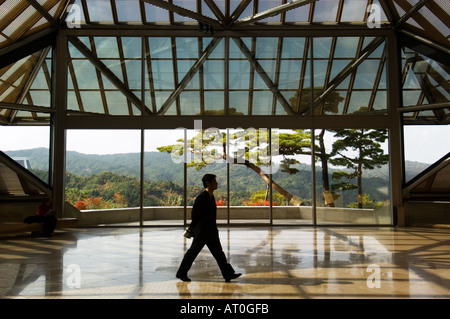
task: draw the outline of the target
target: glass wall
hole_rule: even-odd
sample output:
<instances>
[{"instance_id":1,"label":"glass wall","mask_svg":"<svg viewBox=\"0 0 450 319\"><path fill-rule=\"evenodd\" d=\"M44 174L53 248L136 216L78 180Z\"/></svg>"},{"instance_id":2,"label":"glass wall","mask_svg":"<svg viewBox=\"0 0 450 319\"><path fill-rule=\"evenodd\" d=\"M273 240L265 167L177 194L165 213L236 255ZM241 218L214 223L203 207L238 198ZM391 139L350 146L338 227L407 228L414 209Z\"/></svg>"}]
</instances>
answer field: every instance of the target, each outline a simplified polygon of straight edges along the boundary
<instances>
[{"instance_id":1,"label":"glass wall","mask_svg":"<svg viewBox=\"0 0 450 319\"><path fill-rule=\"evenodd\" d=\"M228 187L227 166L225 159L223 157L223 142L226 137L226 130L219 130L215 128L203 128L200 126L193 130L187 130L189 157L187 158L186 173L186 180L187 188L186 192L187 200L187 219L189 223L191 219L191 212L195 199L204 189L202 178L205 174L214 174L218 183L218 187L214 194L217 207L217 222L222 224L227 222L228 218L228 200L227 191Z\"/></svg>"},{"instance_id":2,"label":"glass wall","mask_svg":"<svg viewBox=\"0 0 450 319\"><path fill-rule=\"evenodd\" d=\"M99 225L108 224L139 225L140 215L139 211L140 203L140 166L141 134L140 130L67 130L65 192L65 200L80 210L86 212L86 218L92 223Z\"/></svg>"},{"instance_id":3,"label":"glass wall","mask_svg":"<svg viewBox=\"0 0 450 319\"><path fill-rule=\"evenodd\" d=\"M50 146L50 130L49 126L0 126L0 149L3 152L29 171L44 182L50 184L49 178Z\"/></svg>"},{"instance_id":4,"label":"glass wall","mask_svg":"<svg viewBox=\"0 0 450 319\"><path fill-rule=\"evenodd\" d=\"M409 125L404 127L404 146L405 168L405 181L407 182L422 172L431 165L450 152L450 146L446 143L442 143L442 137L446 136L450 136L450 126L440 125L421 125L419 126Z\"/></svg>"},{"instance_id":5,"label":"glass wall","mask_svg":"<svg viewBox=\"0 0 450 319\"><path fill-rule=\"evenodd\" d=\"M267 171L270 163L268 156L270 151L269 136L269 131L264 129L247 128L247 129L228 129L227 150L228 153L227 160L229 167L230 193L230 223L270 223L270 202L269 191L270 175Z\"/></svg>"},{"instance_id":6,"label":"glass wall","mask_svg":"<svg viewBox=\"0 0 450 319\"><path fill-rule=\"evenodd\" d=\"M316 216L318 224L391 224L389 159L388 148L388 130L358 129L338 129L336 130L316 130Z\"/></svg>"},{"instance_id":7,"label":"glass wall","mask_svg":"<svg viewBox=\"0 0 450 319\"><path fill-rule=\"evenodd\" d=\"M271 178L277 187L273 189L272 197L273 213L273 224L312 224L313 220L312 212L313 202L313 170L311 150L311 130L280 130L276 133L273 129L272 138L278 138L278 142L279 146L278 155L273 159L276 164L276 171Z\"/></svg>"},{"instance_id":8,"label":"glass wall","mask_svg":"<svg viewBox=\"0 0 450 319\"><path fill-rule=\"evenodd\" d=\"M178 141L184 139L185 130L180 129L176 130L145 130L144 165L143 218L144 225L161 224L184 224L184 169L183 154L177 150L175 145L179 145Z\"/></svg>"},{"instance_id":9,"label":"glass wall","mask_svg":"<svg viewBox=\"0 0 450 319\"><path fill-rule=\"evenodd\" d=\"M368 129L303 130L231 129L199 128L192 130L183 129L171 130L144 130L143 178L141 195L141 174L140 131L91 131L71 130L67 132L66 177L66 200L83 211L109 211L102 218L104 224L138 224L142 215L143 225L182 225L186 222L190 224L192 206L196 197L203 191L202 176L207 173L216 174L219 187L215 192L219 224L268 224L281 225L350 224L391 225L390 182L388 144L388 131Z\"/></svg>"}]
</instances>

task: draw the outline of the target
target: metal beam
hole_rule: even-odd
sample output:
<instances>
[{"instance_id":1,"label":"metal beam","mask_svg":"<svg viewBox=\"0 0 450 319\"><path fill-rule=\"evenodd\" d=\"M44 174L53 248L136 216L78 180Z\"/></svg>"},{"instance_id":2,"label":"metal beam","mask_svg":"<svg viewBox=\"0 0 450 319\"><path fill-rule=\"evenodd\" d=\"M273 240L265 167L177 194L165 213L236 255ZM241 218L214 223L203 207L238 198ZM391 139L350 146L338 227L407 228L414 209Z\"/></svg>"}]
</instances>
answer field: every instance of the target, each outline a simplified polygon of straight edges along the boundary
<instances>
[{"instance_id":1,"label":"metal beam","mask_svg":"<svg viewBox=\"0 0 450 319\"><path fill-rule=\"evenodd\" d=\"M173 91L164 104L163 104L158 112L158 115L164 115L165 113L170 107L179 95L184 89L190 81L195 75L211 53L218 45L222 38L215 37L205 49L198 60L194 64L180 82L177 88Z\"/></svg>"},{"instance_id":2,"label":"metal beam","mask_svg":"<svg viewBox=\"0 0 450 319\"><path fill-rule=\"evenodd\" d=\"M413 112L430 110L439 109L450 108L450 102L446 102L444 103L436 103L423 105L406 107L399 108L398 111L402 113L409 112Z\"/></svg>"},{"instance_id":3,"label":"metal beam","mask_svg":"<svg viewBox=\"0 0 450 319\"><path fill-rule=\"evenodd\" d=\"M242 38L238 38L232 37L234 41L239 48L246 57L252 66L258 73L262 79L278 100L285 110L289 115L295 115L289 103L284 97L279 90L274 84L263 68L256 59L253 53L249 50L245 44L241 39Z\"/></svg>"},{"instance_id":4,"label":"metal beam","mask_svg":"<svg viewBox=\"0 0 450 319\"><path fill-rule=\"evenodd\" d=\"M146 106L142 104L141 100L131 91L127 88L124 84L105 64L95 57L93 53L79 39L75 37L68 37L68 39L88 60L102 73L110 80L112 84L116 86L126 97L130 101L139 109L143 112L147 112L149 114L153 114ZM141 109L143 105L144 110Z\"/></svg>"},{"instance_id":5,"label":"metal beam","mask_svg":"<svg viewBox=\"0 0 450 319\"><path fill-rule=\"evenodd\" d=\"M330 82L330 86L314 101L313 108L319 105L342 81L344 81L347 76L352 72L376 49L384 42L384 38L378 37L371 41L367 46L361 53L361 55L350 63Z\"/></svg>"},{"instance_id":6,"label":"metal beam","mask_svg":"<svg viewBox=\"0 0 450 319\"><path fill-rule=\"evenodd\" d=\"M224 15L220 9L215 3L213 0L205 0L204 2L208 5L211 10L221 23L225 25L226 21L226 19Z\"/></svg>"},{"instance_id":7,"label":"metal beam","mask_svg":"<svg viewBox=\"0 0 450 319\"><path fill-rule=\"evenodd\" d=\"M397 21L396 26L397 27L404 23L405 22L413 15L421 9L429 0L421 0L416 4L405 14Z\"/></svg>"},{"instance_id":8,"label":"metal beam","mask_svg":"<svg viewBox=\"0 0 450 319\"><path fill-rule=\"evenodd\" d=\"M242 13L252 1L253 0L242 0L231 15L227 26L229 26L235 22Z\"/></svg>"},{"instance_id":9,"label":"metal beam","mask_svg":"<svg viewBox=\"0 0 450 319\"><path fill-rule=\"evenodd\" d=\"M44 63L49 51L50 51L50 47L47 47L41 52L39 57L35 64L31 73L26 81L21 93L16 102L20 105L24 100L29 91L30 88L36 78L43 63ZM9 121L12 123L15 119L16 116L18 112L18 110L14 110L10 116Z\"/></svg>"},{"instance_id":10,"label":"metal beam","mask_svg":"<svg viewBox=\"0 0 450 319\"><path fill-rule=\"evenodd\" d=\"M18 103L1 102L0 100L0 108L3 109L10 109L15 110L26 111L42 113L54 113L55 111L53 108L41 106L31 105L26 105Z\"/></svg>"},{"instance_id":11,"label":"metal beam","mask_svg":"<svg viewBox=\"0 0 450 319\"><path fill-rule=\"evenodd\" d=\"M218 27L222 24L218 21L213 19L193 11L184 8L174 4L167 1L159 0L143 0L148 3L162 8L177 14L191 18L200 22L202 22L212 26Z\"/></svg>"},{"instance_id":12,"label":"metal beam","mask_svg":"<svg viewBox=\"0 0 450 319\"><path fill-rule=\"evenodd\" d=\"M46 47L54 44L56 38L57 32L58 32L56 28L48 28L35 34L6 46L6 47L0 49L0 69L23 58L45 48Z\"/></svg>"},{"instance_id":13,"label":"metal beam","mask_svg":"<svg viewBox=\"0 0 450 319\"><path fill-rule=\"evenodd\" d=\"M59 27L58 21L52 16L48 13L48 10L44 8L35 0L27 0L30 5L31 5L53 26L55 27Z\"/></svg>"},{"instance_id":14,"label":"metal beam","mask_svg":"<svg viewBox=\"0 0 450 319\"><path fill-rule=\"evenodd\" d=\"M232 25L236 26L244 26L272 16L274 16L310 3L317 1L318 0L298 0L296 1L292 1L270 9L264 11L248 17L241 19L237 21Z\"/></svg>"}]
</instances>

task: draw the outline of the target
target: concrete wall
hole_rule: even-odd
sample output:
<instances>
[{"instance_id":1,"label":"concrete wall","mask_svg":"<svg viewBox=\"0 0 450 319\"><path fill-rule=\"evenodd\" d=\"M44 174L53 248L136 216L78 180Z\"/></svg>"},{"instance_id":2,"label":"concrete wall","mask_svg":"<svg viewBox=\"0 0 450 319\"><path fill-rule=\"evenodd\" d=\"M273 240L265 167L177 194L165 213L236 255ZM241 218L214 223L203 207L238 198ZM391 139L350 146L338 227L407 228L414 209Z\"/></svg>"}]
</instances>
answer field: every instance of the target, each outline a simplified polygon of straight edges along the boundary
<instances>
[{"instance_id":1,"label":"concrete wall","mask_svg":"<svg viewBox=\"0 0 450 319\"><path fill-rule=\"evenodd\" d=\"M1 201L0 206L0 222L23 222L23 219L28 216L35 215L37 211L39 206L42 202L42 198L38 198L34 199L30 199L19 201L21 200L9 200Z\"/></svg>"},{"instance_id":2,"label":"concrete wall","mask_svg":"<svg viewBox=\"0 0 450 319\"><path fill-rule=\"evenodd\" d=\"M369 209L331 208L319 207L316 209L317 213L317 221L321 223L371 224L391 224L390 211L389 203L375 210ZM91 210L79 211L71 205L66 203L65 212L65 217L76 217L80 226L91 226L105 224L132 223L139 222L139 216L140 212L139 208L126 208L107 210ZM143 221L168 220L184 220L184 207L145 207L143 210ZM281 206L279 207L273 207L273 219L283 219L287 220L292 219L312 221L312 207L308 206ZM230 207L230 218L244 220L269 220L269 207L258 207L240 206L238 207ZM217 219L227 220L227 207L218 207ZM190 215L192 207L187 207L187 219L190 220Z\"/></svg>"},{"instance_id":3,"label":"concrete wall","mask_svg":"<svg viewBox=\"0 0 450 319\"><path fill-rule=\"evenodd\" d=\"M428 225L443 224L450 225L450 202L446 201L409 201L404 203L404 208L405 220L406 226L423 225Z\"/></svg>"}]
</instances>

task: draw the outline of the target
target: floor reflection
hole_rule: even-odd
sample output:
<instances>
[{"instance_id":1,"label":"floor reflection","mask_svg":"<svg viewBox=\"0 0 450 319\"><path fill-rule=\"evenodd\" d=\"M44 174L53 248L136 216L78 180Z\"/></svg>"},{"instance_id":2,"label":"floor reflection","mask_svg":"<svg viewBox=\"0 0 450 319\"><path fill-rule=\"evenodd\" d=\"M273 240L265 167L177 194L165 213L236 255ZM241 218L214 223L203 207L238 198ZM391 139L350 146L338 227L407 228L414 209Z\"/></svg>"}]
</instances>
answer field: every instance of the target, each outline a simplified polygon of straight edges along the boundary
<instances>
[{"instance_id":1,"label":"floor reflection","mask_svg":"<svg viewBox=\"0 0 450 319\"><path fill-rule=\"evenodd\" d=\"M0 298L7 298L238 298L450 298L450 231L445 229L391 228L274 227L263 226L251 228L221 228L220 234L224 250L236 271L244 274L239 280L225 284L214 259L206 248L200 253L189 274L193 281L189 283L180 282L174 275L190 241L181 236L182 228L111 228L75 229L68 231L58 231L52 239L34 238L27 236L5 236L0 239Z\"/></svg>"}]
</instances>

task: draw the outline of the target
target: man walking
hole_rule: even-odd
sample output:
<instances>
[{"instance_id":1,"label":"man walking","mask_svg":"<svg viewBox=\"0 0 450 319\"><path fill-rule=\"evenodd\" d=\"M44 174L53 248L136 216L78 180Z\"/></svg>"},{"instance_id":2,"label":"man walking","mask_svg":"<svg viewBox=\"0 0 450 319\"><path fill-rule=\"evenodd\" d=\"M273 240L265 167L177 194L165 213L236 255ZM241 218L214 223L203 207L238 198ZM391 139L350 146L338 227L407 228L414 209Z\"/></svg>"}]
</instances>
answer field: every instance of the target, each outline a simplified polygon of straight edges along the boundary
<instances>
[{"instance_id":1,"label":"man walking","mask_svg":"<svg viewBox=\"0 0 450 319\"><path fill-rule=\"evenodd\" d=\"M206 244L218 264L225 281L228 282L232 279L238 278L241 274L235 272L231 265L228 263L220 242L218 229L216 224L217 208L213 193L217 188L216 176L212 174L205 174L202 179L205 190L196 197L192 211L192 221L190 225L190 229L193 235L193 242L184 257L175 276L183 281L191 281L187 274L197 256Z\"/></svg>"}]
</instances>

